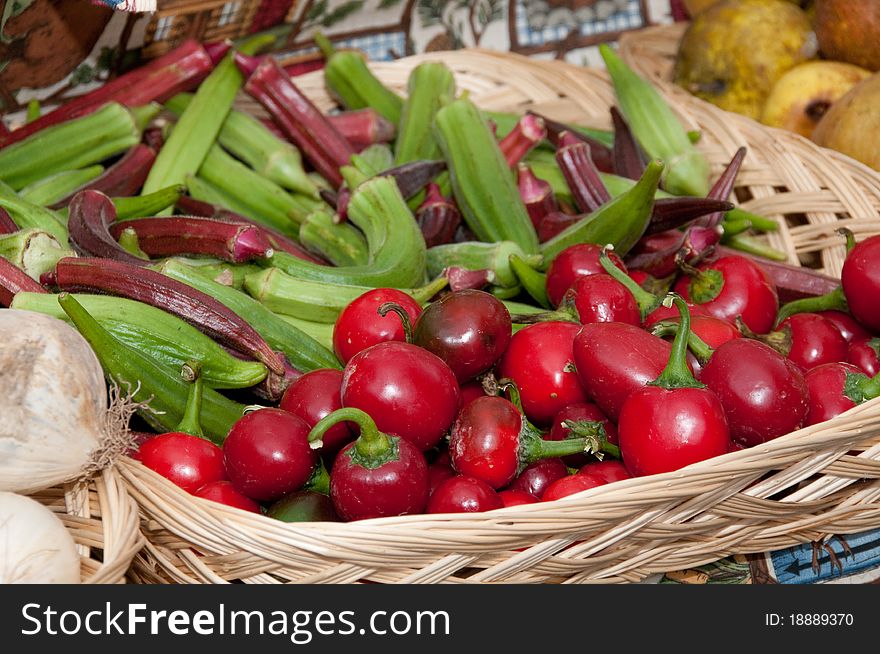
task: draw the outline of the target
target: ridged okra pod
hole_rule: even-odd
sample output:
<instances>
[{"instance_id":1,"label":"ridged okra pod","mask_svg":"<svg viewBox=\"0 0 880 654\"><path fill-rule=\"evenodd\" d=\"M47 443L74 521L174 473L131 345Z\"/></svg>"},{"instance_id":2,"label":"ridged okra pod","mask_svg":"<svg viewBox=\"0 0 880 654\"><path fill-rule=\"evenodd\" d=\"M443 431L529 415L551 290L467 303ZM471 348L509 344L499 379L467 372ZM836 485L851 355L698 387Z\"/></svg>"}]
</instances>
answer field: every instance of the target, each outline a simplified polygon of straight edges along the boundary
<instances>
[{"instance_id":1,"label":"ridged okra pod","mask_svg":"<svg viewBox=\"0 0 880 654\"><path fill-rule=\"evenodd\" d=\"M10 187L4 183L0 181L0 207L6 210L14 222L20 229L34 228L50 233L59 243L66 244L68 240L68 232L65 224L66 218L62 219L61 215L49 209L28 201L23 198Z\"/></svg>"},{"instance_id":2,"label":"ridged okra pod","mask_svg":"<svg viewBox=\"0 0 880 654\"><path fill-rule=\"evenodd\" d=\"M233 51L229 51L199 86L192 101L179 118L175 127L161 149L142 188L143 195L171 185L183 183L187 176L196 173L215 142L234 100L245 80L233 61ZM253 55L275 39L267 35L259 35L251 38L239 47L240 51ZM169 206L162 212L170 213L173 207Z\"/></svg>"},{"instance_id":3,"label":"ridged okra pod","mask_svg":"<svg viewBox=\"0 0 880 654\"><path fill-rule=\"evenodd\" d=\"M573 224L542 244L541 251L544 256L546 268L563 249L579 243L611 244L620 256L625 255L639 240L645 232L651 219L655 194L664 166L659 161L652 161L648 165L641 179L625 194L611 200L581 220Z\"/></svg>"},{"instance_id":4,"label":"ridged okra pod","mask_svg":"<svg viewBox=\"0 0 880 654\"><path fill-rule=\"evenodd\" d=\"M170 259L157 266L157 270L168 277L191 287L210 296L247 321L274 350L282 352L295 367L305 373L318 368L341 368L338 360L330 348L290 325L262 304L245 293L219 283L210 278L201 268L187 265L179 260Z\"/></svg>"},{"instance_id":5,"label":"ridged okra pod","mask_svg":"<svg viewBox=\"0 0 880 654\"><path fill-rule=\"evenodd\" d=\"M0 179L17 191L56 172L90 166L127 150L140 140L141 131L132 112L118 103L109 103L92 114L49 127L24 140L0 150Z\"/></svg>"},{"instance_id":6,"label":"ridged okra pod","mask_svg":"<svg viewBox=\"0 0 880 654\"><path fill-rule=\"evenodd\" d=\"M234 156L247 164L257 173L286 189L313 197L317 197L317 186L304 170L300 151L291 144L277 137L260 121L246 113L233 109L228 114L220 130L218 137L219 144ZM178 94L164 105L179 116L191 102L192 94Z\"/></svg>"},{"instance_id":7,"label":"ridged okra pod","mask_svg":"<svg viewBox=\"0 0 880 654\"><path fill-rule=\"evenodd\" d=\"M233 356L213 340L182 320L162 310L137 301L104 295L76 294L75 298L101 326L121 342L150 355L171 369L178 368L191 359L201 362L204 381L209 387L221 389L250 387L264 380L268 371L262 363L240 359ZM57 294L17 293L12 303L15 308L47 314L63 320L71 321L59 304Z\"/></svg>"},{"instance_id":8,"label":"ridged okra pod","mask_svg":"<svg viewBox=\"0 0 880 654\"><path fill-rule=\"evenodd\" d=\"M673 194L705 197L709 190L709 165L704 155L696 149L678 118L654 86L636 73L606 44L601 44L600 50L613 84L619 108L636 139L649 157L662 160L666 166L662 183L662 187Z\"/></svg>"},{"instance_id":9,"label":"ridged okra pod","mask_svg":"<svg viewBox=\"0 0 880 654\"><path fill-rule=\"evenodd\" d=\"M354 266L367 264L369 260L369 254L366 240L362 233L350 224L334 222L332 213L325 211L317 211L310 214L300 226L299 234L300 242L309 250L319 255L336 266Z\"/></svg>"},{"instance_id":10,"label":"ridged okra pod","mask_svg":"<svg viewBox=\"0 0 880 654\"><path fill-rule=\"evenodd\" d=\"M43 206L49 206L61 199L67 197L72 193L100 176L104 171L104 166L96 164L85 168L61 171L39 180L27 186L20 191L21 197L35 204Z\"/></svg>"},{"instance_id":11,"label":"ridged okra pod","mask_svg":"<svg viewBox=\"0 0 880 654\"><path fill-rule=\"evenodd\" d=\"M128 346L105 330L82 306L70 293L62 293L58 298L59 303L74 325L94 350L107 378L125 391L130 391L132 400L147 403L147 408L138 409L138 414L157 431L164 432L174 430L184 416L189 385L181 378L179 371L165 365L139 348ZM203 389L201 412L201 425L206 437L219 445L223 443L232 426L243 414L245 406L231 400L211 389Z\"/></svg>"},{"instance_id":12,"label":"ridged okra pod","mask_svg":"<svg viewBox=\"0 0 880 654\"><path fill-rule=\"evenodd\" d=\"M528 255L513 241L500 241L493 243L466 241L435 246L427 250L427 273L433 277L442 274L443 270L449 267L458 267L470 270L490 270L493 275L492 283L503 288L513 288L519 286L519 278L510 266L510 256L515 255L532 266L540 265L543 258L539 255Z\"/></svg>"},{"instance_id":13,"label":"ridged okra pod","mask_svg":"<svg viewBox=\"0 0 880 654\"><path fill-rule=\"evenodd\" d=\"M289 315L309 321L333 323L348 304L371 289L371 287L351 285L333 284L296 279L275 268L270 268L245 275L244 288L249 294L275 313ZM424 286L416 288L400 289L423 304L445 287L447 283L445 278L439 277Z\"/></svg>"},{"instance_id":14,"label":"ridged okra pod","mask_svg":"<svg viewBox=\"0 0 880 654\"><path fill-rule=\"evenodd\" d=\"M480 240L491 242L506 240L515 242L527 254L538 253L538 239L525 206L519 194L514 176L485 120L475 105L468 99L459 99L440 109L435 118L436 135L447 164L456 201L467 224Z\"/></svg>"},{"instance_id":15,"label":"ridged okra pod","mask_svg":"<svg viewBox=\"0 0 880 654\"><path fill-rule=\"evenodd\" d=\"M352 50L336 50L326 38L317 34L315 38L327 60L324 69L324 77L327 88L331 95L338 100L343 107L350 110L371 107L396 126L399 123L404 102L403 98L388 88L370 71L363 54Z\"/></svg>"},{"instance_id":16,"label":"ridged okra pod","mask_svg":"<svg viewBox=\"0 0 880 654\"><path fill-rule=\"evenodd\" d=\"M267 262L268 266L276 267L296 278L335 284L346 284L378 287L382 286L402 288L416 287L425 282L425 242L420 230L395 181L391 177L379 176L363 182L353 193L347 212L350 221L363 232L367 240L370 261L367 265L339 267L319 266L277 251Z\"/></svg>"},{"instance_id":17,"label":"ridged okra pod","mask_svg":"<svg viewBox=\"0 0 880 654\"><path fill-rule=\"evenodd\" d=\"M410 72L408 80L408 94L403 106L395 143L395 163L400 164L412 161L438 159L442 156L431 128L435 115L444 101L453 100L455 93L455 78L451 70L442 62L425 62L417 66Z\"/></svg>"}]
</instances>

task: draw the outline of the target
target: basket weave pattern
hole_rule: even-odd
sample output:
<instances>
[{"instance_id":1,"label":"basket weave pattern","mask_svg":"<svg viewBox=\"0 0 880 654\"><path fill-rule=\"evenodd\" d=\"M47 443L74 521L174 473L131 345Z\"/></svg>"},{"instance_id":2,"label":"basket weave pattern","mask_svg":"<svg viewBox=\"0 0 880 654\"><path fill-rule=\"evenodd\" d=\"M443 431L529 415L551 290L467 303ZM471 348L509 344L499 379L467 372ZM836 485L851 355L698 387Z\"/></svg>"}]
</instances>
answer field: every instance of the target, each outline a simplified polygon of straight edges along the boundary
<instances>
[{"instance_id":1,"label":"basket weave pattern","mask_svg":"<svg viewBox=\"0 0 880 654\"><path fill-rule=\"evenodd\" d=\"M633 582L653 573L703 564L731 554L767 551L836 534L854 533L880 525L880 400L869 402L832 421L804 429L761 446L729 454L670 473L618 482L551 503L522 506L481 514L407 516L349 523L284 523L192 497L135 461L123 459L119 468L141 511L146 547L136 556L130 578L142 582L348 583L362 581L385 583L495 582L546 583ZM741 144L749 149L736 191L744 208L779 219L782 229L770 237L771 244L787 252L792 262L809 264L838 276L845 252L833 230L843 222L861 237L880 232L880 177L868 168L800 139L731 115L666 86L663 90L688 128L703 131L699 145L718 174ZM403 94L410 69L424 60L443 60L455 73L459 88L468 90L473 100L484 109L519 112L531 108L561 120L608 128L614 95L605 73L556 62L539 62L514 55L472 50L426 54L373 66L379 78ZM323 109L331 107L320 72L297 78L298 85ZM258 115L261 111L246 97L238 105Z\"/></svg>"},{"instance_id":2,"label":"basket weave pattern","mask_svg":"<svg viewBox=\"0 0 880 654\"><path fill-rule=\"evenodd\" d=\"M145 539L140 530L137 505L127 491L123 480L114 468L108 468L87 482L53 487L30 496L54 512L60 519L74 539L80 553L82 582L90 584L117 584L126 582L126 574L135 555L143 546Z\"/></svg>"}]
</instances>

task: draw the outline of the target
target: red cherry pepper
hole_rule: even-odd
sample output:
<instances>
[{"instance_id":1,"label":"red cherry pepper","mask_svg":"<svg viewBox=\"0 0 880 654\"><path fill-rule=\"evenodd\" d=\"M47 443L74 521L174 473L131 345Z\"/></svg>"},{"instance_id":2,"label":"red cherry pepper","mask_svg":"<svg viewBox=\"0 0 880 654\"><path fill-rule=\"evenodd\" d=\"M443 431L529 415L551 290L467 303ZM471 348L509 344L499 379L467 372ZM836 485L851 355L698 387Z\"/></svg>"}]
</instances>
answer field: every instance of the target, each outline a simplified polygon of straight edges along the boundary
<instances>
[{"instance_id":1,"label":"red cherry pepper","mask_svg":"<svg viewBox=\"0 0 880 654\"><path fill-rule=\"evenodd\" d=\"M602 246L590 243L584 243L571 246L565 249L553 259L547 271L546 282L546 289L548 298L554 307L558 307L567 290L571 287L578 278L596 274L602 274L606 272L599 262L599 257L603 250ZM627 269L620 257L612 252L609 256L614 265L626 273Z\"/></svg>"},{"instance_id":2,"label":"red cherry pepper","mask_svg":"<svg viewBox=\"0 0 880 654\"><path fill-rule=\"evenodd\" d=\"M225 480L220 480L207 483L196 491L193 495L206 499L246 511L257 513L261 513L261 509L260 504L244 495L235 488L231 481Z\"/></svg>"},{"instance_id":3,"label":"red cherry pepper","mask_svg":"<svg viewBox=\"0 0 880 654\"><path fill-rule=\"evenodd\" d=\"M855 340L871 338L871 334L862 326L848 313L834 309L816 311L815 313L822 316L834 324L839 330L849 344Z\"/></svg>"},{"instance_id":4,"label":"red cherry pepper","mask_svg":"<svg viewBox=\"0 0 880 654\"><path fill-rule=\"evenodd\" d=\"M829 420L866 401L880 396L880 376L869 377L851 363L827 363L816 367L806 373L805 378L809 394L809 409L805 423L805 427Z\"/></svg>"},{"instance_id":5,"label":"red cherry pepper","mask_svg":"<svg viewBox=\"0 0 880 654\"><path fill-rule=\"evenodd\" d=\"M561 441L547 441L523 416L513 402L498 396L488 396L476 400L463 409L452 428L449 439L449 451L453 467L461 474L482 480L496 489L506 486L529 464L541 459L557 457L587 451L605 451L617 455L618 449L604 440L604 432L601 428L589 438L572 438Z\"/></svg>"},{"instance_id":6,"label":"red cherry pepper","mask_svg":"<svg viewBox=\"0 0 880 654\"><path fill-rule=\"evenodd\" d=\"M285 392L279 404L279 408L301 417L310 428L325 416L342 407L341 398L342 371L334 369L316 369L305 374L290 385ZM356 435L347 424L341 423L323 435L320 451L329 462L343 446L354 439Z\"/></svg>"},{"instance_id":7,"label":"red cherry pepper","mask_svg":"<svg viewBox=\"0 0 880 654\"><path fill-rule=\"evenodd\" d=\"M567 476L569 472L564 462L558 458L548 458L539 460L530 464L507 486L507 490L514 490L526 492L540 499L547 487L558 479Z\"/></svg>"},{"instance_id":8,"label":"red cherry pepper","mask_svg":"<svg viewBox=\"0 0 880 654\"><path fill-rule=\"evenodd\" d=\"M413 323L422 311L421 305L412 297L400 290L387 288L369 290L348 304L338 316L334 326L333 335L334 351L341 362L346 363L357 353L380 342L407 340L404 325L397 315L379 314L378 308L384 304L392 302L403 308Z\"/></svg>"},{"instance_id":9,"label":"red cherry pepper","mask_svg":"<svg viewBox=\"0 0 880 654\"><path fill-rule=\"evenodd\" d=\"M808 411L808 392L802 373L794 363L763 343L750 339L735 339L716 348L701 372L700 381L718 396L727 417L731 436L736 441L750 447L794 431L802 425Z\"/></svg>"},{"instance_id":10,"label":"red cherry pepper","mask_svg":"<svg viewBox=\"0 0 880 654\"><path fill-rule=\"evenodd\" d=\"M594 423L599 423L608 442L617 445L617 427L594 403L577 403L568 406L561 410L554 419L550 432L544 435L545 440L561 441L577 435L576 431L579 425L595 429ZM574 467L582 466L591 459L585 454L577 454L564 457L563 461L568 465Z\"/></svg>"},{"instance_id":11,"label":"red cherry pepper","mask_svg":"<svg viewBox=\"0 0 880 654\"><path fill-rule=\"evenodd\" d=\"M597 323L583 326L574 340L573 356L578 377L587 394L612 421L616 421L622 406L629 394L655 379L663 371L672 349L669 343L635 326L622 323Z\"/></svg>"},{"instance_id":12,"label":"red cherry pepper","mask_svg":"<svg viewBox=\"0 0 880 654\"><path fill-rule=\"evenodd\" d=\"M609 482L618 481L631 478L631 476L622 462L614 460L605 460L599 461L591 462L581 467L576 474L583 475L594 476Z\"/></svg>"},{"instance_id":13,"label":"red cherry pepper","mask_svg":"<svg viewBox=\"0 0 880 654\"><path fill-rule=\"evenodd\" d=\"M836 326L824 317L814 313L798 313L784 319L777 328L784 333L784 354L805 371L822 364L847 360L848 350L846 341Z\"/></svg>"},{"instance_id":14,"label":"red cherry pepper","mask_svg":"<svg viewBox=\"0 0 880 654\"><path fill-rule=\"evenodd\" d=\"M451 368L459 383L465 382L492 368L507 348L511 338L511 320L509 311L501 301L491 294L480 290L462 290L446 294L423 310L413 325L412 343L426 349L441 358Z\"/></svg>"},{"instance_id":15,"label":"red cherry pepper","mask_svg":"<svg viewBox=\"0 0 880 654\"><path fill-rule=\"evenodd\" d=\"M504 507L518 506L540 502L538 498L526 492L517 490L505 490L498 493L498 494L502 501Z\"/></svg>"},{"instance_id":16,"label":"red cherry pepper","mask_svg":"<svg viewBox=\"0 0 880 654\"><path fill-rule=\"evenodd\" d=\"M183 368L183 375L191 382L184 415L175 431L154 436L144 441L139 448L138 457L143 464L171 481L188 492L193 493L206 484L227 479L223 459L223 452L218 446L204 438L199 421L203 382L199 374L199 365L189 362Z\"/></svg>"},{"instance_id":17,"label":"red cherry pepper","mask_svg":"<svg viewBox=\"0 0 880 654\"><path fill-rule=\"evenodd\" d=\"M518 388L526 416L537 425L548 425L559 411L569 404L587 401L587 396L572 365L573 359L573 342L581 327L571 322L553 322L537 323L523 328L513 335L508 348L498 364L499 376L512 380Z\"/></svg>"},{"instance_id":18,"label":"red cherry pepper","mask_svg":"<svg viewBox=\"0 0 880 654\"><path fill-rule=\"evenodd\" d=\"M858 322L872 332L880 332L880 303L877 298L880 297L880 237L872 236L852 246L844 262L841 274L841 285L849 311Z\"/></svg>"},{"instance_id":19,"label":"red cherry pepper","mask_svg":"<svg viewBox=\"0 0 880 654\"><path fill-rule=\"evenodd\" d=\"M685 274L675 285L675 291L688 302L703 306L710 315L733 322L740 316L748 329L760 334L769 332L776 322L779 307L777 290L773 281L756 263L744 256L728 255L711 262L703 263L695 269L688 267Z\"/></svg>"},{"instance_id":20,"label":"red cherry pepper","mask_svg":"<svg viewBox=\"0 0 880 654\"><path fill-rule=\"evenodd\" d=\"M427 504L426 513L433 514L444 513L481 512L504 508L503 501L497 492L489 485L480 480L460 475L448 479L441 483L432 494Z\"/></svg>"},{"instance_id":21,"label":"red cherry pepper","mask_svg":"<svg viewBox=\"0 0 880 654\"><path fill-rule=\"evenodd\" d=\"M857 366L866 374L872 377L880 373L880 338L872 338L854 340L850 343L848 348L847 361L852 364Z\"/></svg>"},{"instance_id":22,"label":"red cherry pepper","mask_svg":"<svg viewBox=\"0 0 880 654\"><path fill-rule=\"evenodd\" d=\"M341 396L343 406L357 408L370 414L380 430L403 438L425 451L436 445L447 431L458 413L460 399L458 384L452 371L439 357L415 345L399 342L385 342L373 346L357 354L347 363L343 373Z\"/></svg>"},{"instance_id":23,"label":"red cherry pepper","mask_svg":"<svg viewBox=\"0 0 880 654\"><path fill-rule=\"evenodd\" d=\"M332 413L320 421L309 433L309 441L319 441L327 430L340 422L351 421L360 427L360 436L342 449L335 459L330 478L330 496L338 516L347 521L420 513L424 510L428 496L428 465L420 449L402 437L381 432L372 418L360 409L344 408Z\"/></svg>"},{"instance_id":24,"label":"red cherry pepper","mask_svg":"<svg viewBox=\"0 0 880 654\"><path fill-rule=\"evenodd\" d=\"M730 440L728 426L723 408L717 396L694 378L686 364L687 343L690 330L690 318L686 303L677 295L674 300L681 314L681 327L675 338L668 364L656 380L631 394L622 406L618 423L620 449L627 469L633 477L668 472L727 452Z\"/></svg>"}]
</instances>

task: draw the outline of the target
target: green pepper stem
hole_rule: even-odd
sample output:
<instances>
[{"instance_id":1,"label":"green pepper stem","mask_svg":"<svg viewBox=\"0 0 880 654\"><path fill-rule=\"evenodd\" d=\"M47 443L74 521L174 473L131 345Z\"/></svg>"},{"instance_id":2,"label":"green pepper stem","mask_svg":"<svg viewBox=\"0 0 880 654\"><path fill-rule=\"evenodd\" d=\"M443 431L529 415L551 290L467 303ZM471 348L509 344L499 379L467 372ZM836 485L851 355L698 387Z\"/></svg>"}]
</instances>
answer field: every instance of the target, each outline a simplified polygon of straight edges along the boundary
<instances>
[{"instance_id":1,"label":"green pepper stem","mask_svg":"<svg viewBox=\"0 0 880 654\"><path fill-rule=\"evenodd\" d=\"M857 404L879 397L880 397L880 373L872 378L862 373L847 373L843 391L845 395Z\"/></svg>"},{"instance_id":2,"label":"green pepper stem","mask_svg":"<svg viewBox=\"0 0 880 654\"><path fill-rule=\"evenodd\" d=\"M524 415L524 412L520 392L515 382L511 379L507 378L502 379L497 381L495 385L496 394L507 392L509 395L509 400L517 409L520 413ZM488 390L484 379L484 391Z\"/></svg>"},{"instance_id":3,"label":"green pepper stem","mask_svg":"<svg viewBox=\"0 0 880 654\"><path fill-rule=\"evenodd\" d=\"M846 241L846 250L847 256L856 245L856 241L854 233L849 229L845 227L841 227L836 230L838 234L845 237Z\"/></svg>"},{"instance_id":4,"label":"green pepper stem","mask_svg":"<svg viewBox=\"0 0 880 654\"><path fill-rule=\"evenodd\" d=\"M794 314L803 313L811 313L829 310L836 310L848 312L848 305L842 287L840 287L827 294L818 296L803 298L789 302L782 306L778 313L776 323L777 326L787 318Z\"/></svg>"},{"instance_id":5,"label":"green pepper stem","mask_svg":"<svg viewBox=\"0 0 880 654\"><path fill-rule=\"evenodd\" d=\"M427 304L431 298L448 286L448 280L446 276L441 276L422 286L411 290L409 293L414 299L422 305Z\"/></svg>"},{"instance_id":6,"label":"green pepper stem","mask_svg":"<svg viewBox=\"0 0 880 654\"><path fill-rule=\"evenodd\" d=\"M343 408L330 413L314 425L307 437L313 448L318 447L326 431L337 424L344 422L354 422L360 429L360 435L356 440L350 452L354 461L364 467L373 468L377 467L397 456L396 439L380 431L371 417L364 411L354 408Z\"/></svg>"},{"instance_id":7,"label":"green pepper stem","mask_svg":"<svg viewBox=\"0 0 880 654\"><path fill-rule=\"evenodd\" d=\"M181 375L190 384L184 414L177 426L175 431L199 437L204 437L200 422L200 418L203 390L203 379L201 375L201 365L197 362L188 362L182 366Z\"/></svg>"},{"instance_id":8,"label":"green pepper stem","mask_svg":"<svg viewBox=\"0 0 880 654\"><path fill-rule=\"evenodd\" d=\"M637 284L632 278L617 267L611 260L607 253L610 248L607 245L600 254L599 259L600 264L610 276L627 288L634 298L639 308L642 321L661 304L662 298L655 295L647 291Z\"/></svg>"},{"instance_id":9,"label":"green pepper stem","mask_svg":"<svg viewBox=\"0 0 880 654\"><path fill-rule=\"evenodd\" d=\"M691 333L690 324L690 313L686 303L678 294L670 293L664 301L664 306L671 299L680 312L680 325L673 342L671 355L666 366L657 379L647 384L667 389L684 388L704 388L705 385L697 381L687 366L686 354L689 337Z\"/></svg>"},{"instance_id":10,"label":"green pepper stem","mask_svg":"<svg viewBox=\"0 0 880 654\"><path fill-rule=\"evenodd\" d=\"M711 357L715 351L701 338L691 330L688 340L688 347L701 364L705 364ZM651 330L652 334L661 338L672 335L673 336L677 334L679 330L679 323L668 321L660 321L653 326Z\"/></svg>"},{"instance_id":11,"label":"green pepper stem","mask_svg":"<svg viewBox=\"0 0 880 654\"><path fill-rule=\"evenodd\" d=\"M400 304L393 302L385 302L377 308L377 312L381 317L385 317L389 312L393 312L400 318L404 332L406 343L413 343L413 330L411 321L409 316L405 309Z\"/></svg>"},{"instance_id":12,"label":"green pepper stem","mask_svg":"<svg viewBox=\"0 0 880 654\"><path fill-rule=\"evenodd\" d=\"M527 325L545 322L568 322L580 324L579 316L569 295L567 295L561 303L558 309L551 311L544 311L527 314L511 314L511 323L516 324Z\"/></svg>"},{"instance_id":13,"label":"green pepper stem","mask_svg":"<svg viewBox=\"0 0 880 654\"><path fill-rule=\"evenodd\" d=\"M582 438L586 439L590 447L589 451L600 459L603 459L602 454L607 454L617 459L621 459L621 452L619 447L608 441L604 425L601 421L575 420L567 420L562 423L563 427L568 430L569 434L568 438Z\"/></svg>"}]
</instances>

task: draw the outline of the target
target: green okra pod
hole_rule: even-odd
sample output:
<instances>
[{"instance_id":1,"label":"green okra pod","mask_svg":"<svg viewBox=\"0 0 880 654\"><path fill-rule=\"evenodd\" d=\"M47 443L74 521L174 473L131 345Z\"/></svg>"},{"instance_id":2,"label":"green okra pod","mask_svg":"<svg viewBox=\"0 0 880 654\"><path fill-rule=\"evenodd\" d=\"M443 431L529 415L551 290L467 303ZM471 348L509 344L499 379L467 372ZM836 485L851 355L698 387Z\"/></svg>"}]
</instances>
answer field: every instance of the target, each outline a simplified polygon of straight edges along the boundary
<instances>
[{"instance_id":1,"label":"green okra pod","mask_svg":"<svg viewBox=\"0 0 880 654\"><path fill-rule=\"evenodd\" d=\"M304 170L301 154L297 148L290 143L279 138L258 120L244 112L233 109L229 113L222 125L217 139L219 144L238 159L244 162L257 173L286 189L312 197L317 199L318 187ZM189 93L181 93L166 102L165 106L179 117L191 102L193 95Z\"/></svg>"},{"instance_id":2,"label":"green okra pod","mask_svg":"<svg viewBox=\"0 0 880 654\"><path fill-rule=\"evenodd\" d=\"M134 113L117 103L109 103L94 113L46 128L25 139L0 150L0 179L16 191L57 172L90 166L127 150L140 140L141 131L135 120Z\"/></svg>"},{"instance_id":3,"label":"green okra pod","mask_svg":"<svg viewBox=\"0 0 880 654\"><path fill-rule=\"evenodd\" d=\"M400 96L386 87L370 70L363 55L355 50L336 50L326 37L319 33L314 36L326 59L324 70L325 83L330 93L348 110L370 107L374 109L393 124L398 125L404 101Z\"/></svg>"},{"instance_id":4,"label":"green okra pod","mask_svg":"<svg viewBox=\"0 0 880 654\"><path fill-rule=\"evenodd\" d=\"M304 373L319 368L341 368L338 360L331 349L318 342L307 334L293 327L255 299L242 292L213 280L198 267L189 266L180 261L170 258L155 268L165 275L211 296L248 322L273 349L286 355L292 365Z\"/></svg>"},{"instance_id":5,"label":"green okra pod","mask_svg":"<svg viewBox=\"0 0 880 654\"><path fill-rule=\"evenodd\" d=\"M470 270L489 270L492 274L492 283L503 288L512 288L519 287L519 279L511 266L510 258L514 255L531 267L539 266L543 260L540 255L528 255L513 241L500 241L492 243L473 241L462 242L438 245L427 249L427 266L428 274L433 277L440 276L447 267L458 267Z\"/></svg>"},{"instance_id":6,"label":"green okra pod","mask_svg":"<svg viewBox=\"0 0 880 654\"><path fill-rule=\"evenodd\" d=\"M184 183L187 176L196 173L216 140L234 100L245 79L233 61L234 50L231 50L201 83L192 100L180 116L175 127L159 152L142 189L142 194L147 194L172 185ZM250 38L238 47L239 51L249 55L254 54L274 41L274 37L267 35L258 35ZM169 206L159 213L171 213L173 206Z\"/></svg>"},{"instance_id":7,"label":"green okra pod","mask_svg":"<svg viewBox=\"0 0 880 654\"><path fill-rule=\"evenodd\" d=\"M653 161L648 164L642 178L625 194L614 198L583 219L571 225L541 245L541 251L544 256L544 267L548 267L554 258L563 250L578 243L611 244L619 256L624 256L639 240L645 232L651 219L654 202L654 198L664 166L660 161Z\"/></svg>"},{"instance_id":8,"label":"green okra pod","mask_svg":"<svg viewBox=\"0 0 880 654\"><path fill-rule=\"evenodd\" d=\"M147 405L138 409L138 414L157 431L166 432L175 429L185 415L189 386L180 375L180 368L175 369L164 364L139 348L126 345L101 326L83 307L71 293L61 293L57 300L76 328L90 344L102 366L106 377L125 391L130 392L132 400ZM220 446L235 422L244 414L245 406L231 400L211 389L204 389L201 410L201 425L206 437Z\"/></svg>"},{"instance_id":9,"label":"green okra pod","mask_svg":"<svg viewBox=\"0 0 880 654\"><path fill-rule=\"evenodd\" d=\"M0 206L7 211L15 224L22 229L33 228L44 231L50 234L60 243L66 245L68 241L68 234L66 226L66 217L64 221L59 214L49 209L31 202L23 198L5 183L0 182Z\"/></svg>"},{"instance_id":10,"label":"green okra pod","mask_svg":"<svg viewBox=\"0 0 880 654\"><path fill-rule=\"evenodd\" d=\"M662 182L663 188L673 194L705 197L709 190L709 164L705 157L690 140L687 132L669 105L652 84L638 75L606 44L601 44L600 50L613 84L619 107L636 139L649 157L662 160L666 165Z\"/></svg>"},{"instance_id":11,"label":"green okra pod","mask_svg":"<svg viewBox=\"0 0 880 654\"><path fill-rule=\"evenodd\" d=\"M349 303L369 291L372 287L355 285L333 284L296 279L276 268L268 268L245 276L244 288L249 294L275 313L288 315L314 322L333 323ZM425 304L448 284L444 277L438 277L424 286L416 288L399 289L411 296L421 304Z\"/></svg>"},{"instance_id":12,"label":"green okra pod","mask_svg":"<svg viewBox=\"0 0 880 654\"><path fill-rule=\"evenodd\" d=\"M310 214L300 226L299 237L301 244L311 251L323 257L336 266L351 266L364 265L369 262L369 254L366 239L358 229L347 223L334 223L333 215L328 211L317 211Z\"/></svg>"},{"instance_id":13,"label":"green okra pod","mask_svg":"<svg viewBox=\"0 0 880 654\"><path fill-rule=\"evenodd\" d=\"M365 234L369 252L369 263L364 265L339 267L317 265L278 251L264 263L269 267L276 267L296 278L328 283L405 288L416 287L425 282L425 244L423 236L394 179L390 177L380 176L363 181L353 192L347 211L349 220Z\"/></svg>"},{"instance_id":14,"label":"green okra pod","mask_svg":"<svg viewBox=\"0 0 880 654\"><path fill-rule=\"evenodd\" d=\"M418 160L432 160L441 158L441 152L431 128L435 115L444 102L454 98L456 86L453 72L443 62L424 62L415 67L409 74L408 83L408 94L403 106L395 143L395 164L401 164Z\"/></svg>"},{"instance_id":15,"label":"green okra pod","mask_svg":"<svg viewBox=\"0 0 880 654\"><path fill-rule=\"evenodd\" d=\"M178 368L189 360L201 361L204 380L209 387L219 389L248 388L261 382L267 375L267 367L258 361L241 359L233 356L212 339L182 320L162 310L134 300L109 296L88 294L74 294L75 298L103 328L122 343L140 350L171 369ZM57 295L32 293L18 293L12 301L16 308L44 313L64 320L71 321L59 304Z\"/></svg>"},{"instance_id":16,"label":"green okra pod","mask_svg":"<svg viewBox=\"0 0 880 654\"><path fill-rule=\"evenodd\" d=\"M61 171L32 183L22 189L19 193L21 197L35 204L46 206L50 205L66 197L84 185L103 174L104 168L100 163L86 168Z\"/></svg>"},{"instance_id":17,"label":"green okra pod","mask_svg":"<svg viewBox=\"0 0 880 654\"><path fill-rule=\"evenodd\" d=\"M468 99L459 99L441 108L435 115L435 135L446 160L453 191L464 220L480 240L491 242L505 240L516 242L526 254L538 253L538 238L516 184L515 177L503 155L495 138L477 107Z\"/></svg>"}]
</instances>

